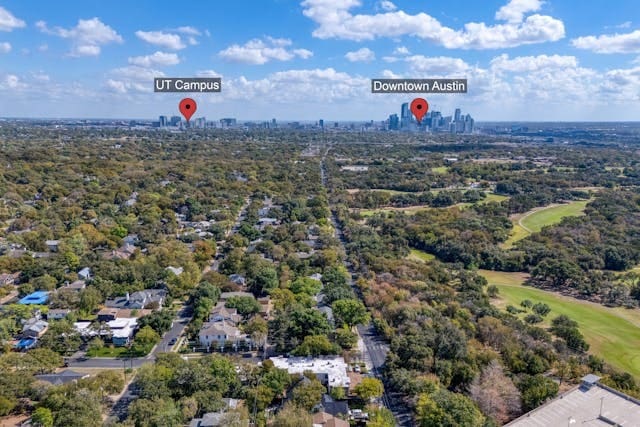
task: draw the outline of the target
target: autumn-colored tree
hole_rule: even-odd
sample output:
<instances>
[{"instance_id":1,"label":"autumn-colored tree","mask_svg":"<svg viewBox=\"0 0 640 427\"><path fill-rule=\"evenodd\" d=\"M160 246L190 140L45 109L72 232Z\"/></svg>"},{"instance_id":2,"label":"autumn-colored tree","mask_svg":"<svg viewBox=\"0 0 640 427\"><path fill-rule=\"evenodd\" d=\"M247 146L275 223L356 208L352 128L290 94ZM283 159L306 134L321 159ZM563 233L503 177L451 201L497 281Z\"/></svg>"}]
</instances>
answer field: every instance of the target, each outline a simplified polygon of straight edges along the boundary
<instances>
[{"instance_id":1,"label":"autumn-colored tree","mask_svg":"<svg viewBox=\"0 0 640 427\"><path fill-rule=\"evenodd\" d=\"M484 368L479 376L475 378L470 387L470 394L484 413L502 424L518 416L521 412L521 404L520 393L510 378L505 375L502 367L498 361L494 360Z\"/></svg>"}]
</instances>

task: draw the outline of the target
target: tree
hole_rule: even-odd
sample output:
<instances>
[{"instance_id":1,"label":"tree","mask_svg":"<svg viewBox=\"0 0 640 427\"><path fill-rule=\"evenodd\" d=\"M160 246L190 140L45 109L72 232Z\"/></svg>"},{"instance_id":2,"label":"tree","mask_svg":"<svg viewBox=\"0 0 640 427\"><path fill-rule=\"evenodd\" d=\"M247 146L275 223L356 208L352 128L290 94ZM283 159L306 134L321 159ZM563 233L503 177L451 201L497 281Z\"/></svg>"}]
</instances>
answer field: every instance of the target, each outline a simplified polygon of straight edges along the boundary
<instances>
[{"instance_id":1,"label":"tree","mask_svg":"<svg viewBox=\"0 0 640 427\"><path fill-rule=\"evenodd\" d=\"M106 371L102 371L97 374L93 377L91 379L98 383L104 392L110 394L116 394L121 392L124 386L124 380L120 372L117 372L113 370L108 370Z\"/></svg>"},{"instance_id":2,"label":"tree","mask_svg":"<svg viewBox=\"0 0 640 427\"><path fill-rule=\"evenodd\" d=\"M258 347L262 347L266 342L268 331L268 323L262 316L256 315L251 318L243 327L244 332L249 335L251 339Z\"/></svg>"},{"instance_id":3,"label":"tree","mask_svg":"<svg viewBox=\"0 0 640 427\"><path fill-rule=\"evenodd\" d=\"M358 324L363 324L369 321L369 314L365 306L361 301L354 299L343 299L333 302L332 307L334 316L351 328Z\"/></svg>"},{"instance_id":4,"label":"tree","mask_svg":"<svg viewBox=\"0 0 640 427\"><path fill-rule=\"evenodd\" d=\"M503 424L519 415L521 411L520 393L513 383L510 378L505 375L501 366L498 361L494 360L484 368L479 376L475 378L470 387L470 395L484 413L502 424Z\"/></svg>"},{"instance_id":5,"label":"tree","mask_svg":"<svg viewBox=\"0 0 640 427\"><path fill-rule=\"evenodd\" d=\"M247 317L260 311L260 305L254 297L250 296L235 296L229 298L225 303L225 307L230 308L235 308L240 315Z\"/></svg>"},{"instance_id":6,"label":"tree","mask_svg":"<svg viewBox=\"0 0 640 427\"><path fill-rule=\"evenodd\" d=\"M394 416L392 412L388 409L384 407L380 406L368 405L365 409L365 411L369 416L367 424L367 427L396 427L396 421Z\"/></svg>"},{"instance_id":7,"label":"tree","mask_svg":"<svg viewBox=\"0 0 640 427\"><path fill-rule=\"evenodd\" d=\"M532 308L533 311L540 316L545 317L551 310L551 308L545 303L537 302L539 303L534 304Z\"/></svg>"},{"instance_id":8,"label":"tree","mask_svg":"<svg viewBox=\"0 0 640 427\"><path fill-rule=\"evenodd\" d=\"M258 270L254 277L251 281L250 286L251 289L256 295L261 294L265 294L274 289L278 288L278 278L277 271L273 267L263 266L258 269Z\"/></svg>"},{"instance_id":9,"label":"tree","mask_svg":"<svg viewBox=\"0 0 640 427\"><path fill-rule=\"evenodd\" d=\"M357 344L358 336L357 334L348 329L338 328L335 332L335 339L337 344L341 347L346 350L350 350Z\"/></svg>"},{"instance_id":10,"label":"tree","mask_svg":"<svg viewBox=\"0 0 640 427\"><path fill-rule=\"evenodd\" d=\"M441 389L432 394L423 393L419 396L416 409L419 426L424 427L456 427L460 426L471 427L479 427L483 426L485 419L480 411L469 398L461 394L449 392L445 389Z\"/></svg>"},{"instance_id":11,"label":"tree","mask_svg":"<svg viewBox=\"0 0 640 427\"><path fill-rule=\"evenodd\" d=\"M172 399L155 399L151 400L139 398L133 401L129 408L129 419L134 422L135 427L177 427L183 425L182 414L180 410Z\"/></svg>"},{"instance_id":12,"label":"tree","mask_svg":"<svg viewBox=\"0 0 640 427\"><path fill-rule=\"evenodd\" d=\"M554 381L541 375L537 375L533 376L528 376L520 382L518 388L521 390L523 410L528 411L536 408L550 398L554 397L558 393L559 387Z\"/></svg>"},{"instance_id":13,"label":"tree","mask_svg":"<svg viewBox=\"0 0 640 427\"><path fill-rule=\"evenodd\" d=\"M90 286L80 291L79 305L79 309L87 313L91 313L97 309L99 305L103 300L103 296L98 289L92 286Z\"/></svg>"},{"instance_id":14,"label":"tree","mask_svg":"<svg viewBox=\"0 0 640 427\"><path fill-rule=\"evenodd\" d=\"M102 409L99 395L85 388L81 388L69 393L70 387L66 388L68 394L62 398L62 403L58 411L54 411L54 427L82 427L98 425L102 424Z\"/></svg>"},{"instance_id":15,"label":"tree","mask_svg":"<svg viewBox=\"0 0 640 427\"><path fill-rule=\"evenodd\" d=\"M552 332L559 337L565 340L569 348L577 352L585 352L589 349L589 345L584 338L584 336L579 331L577 322L576 322L565 315L560 315L552 320L551 332Z\"/></svg>"},{"instance_id":16,"label":"tree","mask_svg":"<svg viewBox=\"0 0 640 427\"><path fill-rule=\"evenodd\" d=\"M355 388L355 393L362 399L366 401L370 401L374 399L382 396L384 392L384 388L383 384L379 379L370 377L365 377Z\"/></svg>"},{"instance_id":17,"label":"tree","mask_svg":"<svg viewBox=\"0 0 640 427\"><path fill-rule=\"evenodd\" d=\"M44 407L36 408L36 411L32 414L31 423L33 427L53 427L54 421L52 413L49 409Z\"/></svg>"},{"instance_id":18,"label":"tree","mask_svg":"<svg viewBox=\"0 0 640 427\"><path fill-rule=\"evenodd\" d=\"M82 342L81 338L71 322L65 319L58 321L53 321L49 323L49 328L39 341L40 346L50 349L62 355L75 353L79 349Z\"/></svg>"},{"instance_id":19,"label":"tree","mask_svg":"<svg viewBox=\"0 0 640 427\"><path fill-rule=\"evenodd\" d=\"M310 335L305 337L302 343L294 349L293 354L297 356L313 356L338 354L339 348L324 335Z\"/></svg>"},{"instance_id":20,"label":"tree","mask_svg":"<svg viewBox=\"0 0 640 427\"><path fill-rule=\"evenodd\" d=\"M153 330L150 326L145 326L136 333L135 338L135 342L143 346L150 346L155 344L160 341L160 337L157 332Z\"/></svg>"},{"instance_id":21,"label":"tree","mask_svg":"<svg viewBox=\"0 0 640 427\"><path fill-rule=\"evenodd\" d=\"M292 397L293 403L302 408L310 410L321 401L322 396L326 389L319 380L315 379L304 379L292 390Z\"/></svg>"},{"instance_id":22,"label":"tree","mask_svg":"<svg viewBox=\"0 0 640 427\"><path fill-rule=\"evenodd\" d=\"M11 398L4 396L0 395L0 416L5 416L9 414L15 408L17 404L17 400L15 398Z\"/></svg>"},{"instance_id":23,"label":"tree","mask_svg":"<svg viewBox=\"0 0 640 427\"><path fill-rule=\"evenodd\" d=\"M308 411L303 408L287 403L278 413L275 418L272 425L274 427L309 427L312 423L312 418Z\"/></svg>"},{"instance_id":24,"label":"tree","mask_svg":"<svg viewBox=\"0 0 640 427\"><path fill-rule=\"evenodd\" d=\"M141 317L138 321L138 327L143 329L146 325L150 327L160 335L164 334L166 332L172 328L174 316L169 310L165 309L160 311L155 311L148 315Z\"/></svg>"},{"instance_id":25,"label":"tree","mask_svg":"<svg viewBox=\"0 0 640 427\"><path fill-rule=\"evenodd\" d=\"M311 296L315 295L321 291L322 287L322 283L314 279L309 278L305 277L299 277L290 284L289 289L295 294L304 293Z\"/></svg>"}]
</instances>

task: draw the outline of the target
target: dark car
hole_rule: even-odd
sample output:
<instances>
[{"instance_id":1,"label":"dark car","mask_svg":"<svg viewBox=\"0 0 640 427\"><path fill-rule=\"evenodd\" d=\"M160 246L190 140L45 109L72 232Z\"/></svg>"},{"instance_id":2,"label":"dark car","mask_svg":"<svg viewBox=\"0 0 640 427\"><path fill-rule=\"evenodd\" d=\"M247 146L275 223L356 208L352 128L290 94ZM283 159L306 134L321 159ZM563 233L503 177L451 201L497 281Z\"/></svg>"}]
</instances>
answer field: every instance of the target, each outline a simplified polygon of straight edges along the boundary
<instances>
[{"instance_id":1,"label":"dark car","mask_svg":"<svg viewBox=\"0 0 640 427\"><path fill-rule=\"evenodd\" d=\"M177 342L177 338L173 338L169 341L169 345L173 345Z\"/></svg>"}]
</instances>

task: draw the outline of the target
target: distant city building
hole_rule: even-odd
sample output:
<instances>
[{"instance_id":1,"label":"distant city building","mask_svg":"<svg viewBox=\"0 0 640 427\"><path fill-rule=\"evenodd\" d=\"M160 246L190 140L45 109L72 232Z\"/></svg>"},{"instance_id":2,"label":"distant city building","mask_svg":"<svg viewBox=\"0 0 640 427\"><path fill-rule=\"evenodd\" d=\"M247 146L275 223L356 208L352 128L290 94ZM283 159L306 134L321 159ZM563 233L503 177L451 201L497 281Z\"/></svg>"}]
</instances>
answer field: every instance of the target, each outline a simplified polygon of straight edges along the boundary
<instances>
[{"instance_id":1,"label":"distant city building","mask_svg":"<svg viewBox=\"0 0 640 427\"><path fill-rule=\"evenodd\" d=\"M235 127L237 123L237 120L234 118L222 118L221 120L220 118L221 127L226 128L231 127Z\"/></svg>"},{"instance_id":2,"label":"distant city building","mask_svg":"<svg viewBox=\"0 0 640 427\"><path fill-rule=\"evenodd\" d=\"M159 126L162 127L167 127L169 123L167 116L162 115L160 116L159 117Z\"/></svg>"},{"instance_id":3,"label":"distant city building","mask_svg":"<svg viewBox=\"0 0 640 427\"><path fill-rule=\"evenodd\" d=\"M170 119L170 125L176 127L181 123L181 118L178 116L172 116Z\"/></svg>"},{"instance_id":4,"label":"distant city building","mask_svg":"<svg viewBox=\"0 0 640 427\"><path fill-rule=\"evenodd\" d=\"M401 110L397 129L408 131L414 131L427 129L433 132L448 132L453 134L464 133L473 133L475 129L475 121L469 114L463 115L460 108L456 108L453 116L443 116L440 111L429 111L419 125L410 111L409 103L402 103ZM396 130L395 123L397 115L393 114L388 117L387 126L387 130Z\"/></svg>"},{"instance_id":5,"label":"distant city building","mask_svg":"<svg viewBox=\"0 0 640 427\"><path fill-rule=\"evenodd\" d=\"M325 120L321 119L319 121L319 127L322 129L324 129L324 121Z\"/></svg>"},{"instance_id":6,"label":"distant city building","mask_svg":"<svg viewBox=\"0 0 640 427\"><path fill-rule=\"evenodd\" d=\"M400 126L400 122L399 118L397 114L393 114L389 116L388 130L399 130Z\"/></svg>"}]
</instances>

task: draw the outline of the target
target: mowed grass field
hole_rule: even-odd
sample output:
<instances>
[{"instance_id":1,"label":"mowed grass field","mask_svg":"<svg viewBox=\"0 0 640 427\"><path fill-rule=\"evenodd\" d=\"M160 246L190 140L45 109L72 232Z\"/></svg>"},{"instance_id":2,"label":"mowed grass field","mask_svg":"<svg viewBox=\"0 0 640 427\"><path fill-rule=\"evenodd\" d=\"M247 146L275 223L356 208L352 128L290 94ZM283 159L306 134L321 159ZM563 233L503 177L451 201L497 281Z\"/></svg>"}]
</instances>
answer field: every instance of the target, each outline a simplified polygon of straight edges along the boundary
<instances>
[{"instance_id":1,"label":"mowed grass field","mask_svg":"<svg viewBox=\"0 0 640 427\"><path fill-rule=\"evenodd\" d=\"M410 249L410 253L407 257L408 259L423 262L427 262L431 261L435 259L435 255L420 250L414 249Z\"/></svg>"},{"instance_id":2,"label":"mowed grass field","mask_svg":"<svg viewBox=\"0 0 640 427\"><path fill-rule=\"evenodd\" d=\"M636 379L640 379L640 309L613 308L605 307L601 305L522 285L527 276L523 273L509 273L480 270L479 274L486 278L489 283L495 285L499 288L499 299L494 302L500 308L505 309L508 304L519 307L522 300L529 299L534 303L539 302L545 303L552 309L542 326L548 326L550 320L563 313L578 322L580 330L590 345L589 352L604 358L606 362L617 368L631 373Z\"/></svg>"},{"instance_id":3,"label":"mowed grass field","mask_svg":"<svg viewBox=\"0 0 640 427\"><path fill-rule=\"evenodd\" d=\"M534 209L522 215L517 216L513 218L513 229L511 235L502 245L505 249L512 247L514 243L527 237L531 234L540 231L543 227L560 223L564 217L577 216L582 215L589 200L580 200L565 204L559 205L552 205L548 207Z\"/></svg>"}]
</instances>

